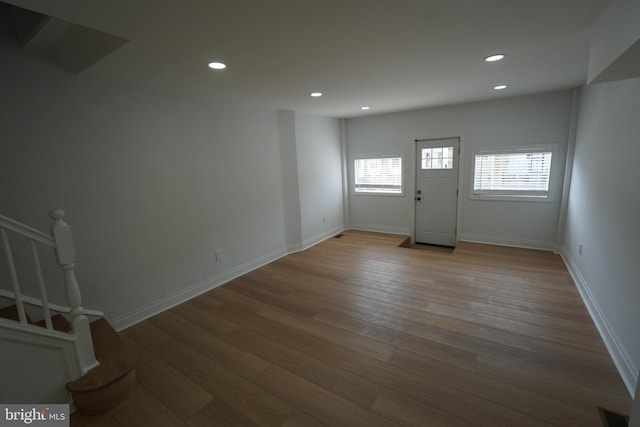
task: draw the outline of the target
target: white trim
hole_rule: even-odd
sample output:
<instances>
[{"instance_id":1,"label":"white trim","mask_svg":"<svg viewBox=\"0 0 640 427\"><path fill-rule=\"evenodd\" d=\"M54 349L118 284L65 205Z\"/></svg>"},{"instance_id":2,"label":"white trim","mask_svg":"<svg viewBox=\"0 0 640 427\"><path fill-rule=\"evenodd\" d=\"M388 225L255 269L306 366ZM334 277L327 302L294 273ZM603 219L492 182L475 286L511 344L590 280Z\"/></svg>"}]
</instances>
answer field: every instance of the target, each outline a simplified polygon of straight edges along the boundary
<instances>
[{"instance_id":1,"label":"white trim","mask_svg":"<svg viewBox=\"0 0 640 427\"><path fill-rule=\"evenodd\" d=\"M25 304L27 304L39 307L43 306L42 300L32 297L26 295L22 295L22 299ZM71 313L71 308L67 306L63 306L51 303L48 303L49 309L60 313ZM98 310L84 309L83 312L84 315L98 317L104 317L104 313ZM6 298L11 300L15 300L15 296L14 292L2 289L0 289L0 298Z\"/></svg>"},{"instance_id":2,"label":"white trim","mask_svg":"<svg viewBox=\"0 0 640 427\"><path fill-rule=\"evenodd\" d=\"M304 250L304 247L302 243L293 243L295 244L290 244L286 246L286 250L287 254L290 254L298 252Z\"/></svg>"},{"instance_id":3,"label":"white trim","mask_svg":"<svg viewBox=\"0 0 640 427\"><path fill-rule=\"evenodd\" d=\"M39 242L54 248L56 247L53 237L33 228L0 214L0 228L6 229L21 235L32 240Z\"/></svg>"},{"instance_id":4,"label":"white trim","mask_svg":"<svg viewBox=\"0 0 640 427\"><path fill-rule=\"evenodd\" d=\"M115 330L121 331L140 322L187 301L252 271L292 253L304 250L327 239L344 230L342 225L305 241L301 244L294 244L271 252L239 266L205 280L173 294L143 306L129 313L125 314L110 321Z\"/></svg>"},{"instance_id":5,"label":"white trim","mask_svg":"<svg viewBox=\"0 0 640 427\"><path fill-rule=\"evenodd\" d=\"M50 339L65 341L73 343L76 339L75 334L54 330L50 330L41 326L30 324L24 324L17 321L1 318L0 319L0 330L5 330L14 331L18 333L27 334L38 337L52 338Z\"/></svg>"},{"instance_id":6,"label":"white trim","mask_svg":"<svg viewBox=\"0 0 640 427\"><path fill-rule=\"evenodd\" d=\"M585 280L574 261L567 250L563 248L561 256L597 329L631 397L633 397L636 389L638 378L638 368L633 366L633 362L625 350L621 342L618 338L607 319L601 310L595 298L591 292Z\"/></svg>"},{"instance_id":7,"label":"white trim","mask_svg":"<svg viewBox=\"0 0 640 427\"><path fill-rule=\"evenodd\" d=\"M459 241L464 241L468 242L513 247L530 249L554 251L555 247L555 242L539 241L507 237L484 235L463 233L459 235Z\"/></svg>"},{"instance_id":8,"label":"white trim","mask_svg":"<svg viewBox=\"0 0 640 427\"><path fill-rule=\"evenodd\" d=\"M156 315L206 292L222 285L232 280L274 261L287 255L287 251L284 247L276 250L217 275L202 281L187 288L143 306L133 311L110 320L110 322L116 331L121 331L140 322Z\"/></svg>"},{"instance_id":9,"label":"white trim","mask_svg":"<svg viewBox=\"0 0 640 427\"><path fill-rule=\"evenodd\" d=\"M407 228L391 227L383 226L372 224L350 224L348 229L352 230L373 232L391 234L399 235L410 236L410 232Z\"/></svg>"},{"instance_id":10,"label":"white trim","mask_svg":"<svg viewBox=\"0 0 640 427\"><path fill-rule=\"evenodd\" d=\"M330 238L340 233L345 230L344 225L340 225L329 230L323 232L315 236L305 240L302 243L302 249L300 250L305 250Z\"/></svg>"},{"instance_id":11,"label":"white trim","mask_svg":"<svg viewBox=\"0 0 640 427\"><path fill-rule=\"evenodd\" d=\"M549 143L503 146L492 146L478 147L473 150L473 155L501 154L522 153L553 151L557 150L559 144L555 142L549 142Z\"/></svg>"}]
</instances>

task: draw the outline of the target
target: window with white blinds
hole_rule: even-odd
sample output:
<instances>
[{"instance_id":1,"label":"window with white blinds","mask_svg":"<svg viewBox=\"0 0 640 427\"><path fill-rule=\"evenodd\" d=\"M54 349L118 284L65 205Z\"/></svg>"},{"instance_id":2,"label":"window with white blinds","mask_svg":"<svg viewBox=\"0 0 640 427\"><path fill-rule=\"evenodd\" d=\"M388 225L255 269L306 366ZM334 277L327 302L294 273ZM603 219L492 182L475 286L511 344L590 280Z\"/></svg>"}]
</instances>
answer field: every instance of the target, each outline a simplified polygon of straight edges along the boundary
<instances>
[{"instance_id":1,"label":"window with white blinds","mask_svg":"<svg viewBox=\"0 0 640 427\"><path fill-rule=\"evenodd\" d=\"M403 190L402 157L377 157L375 158L358 158L354 159L354 180L356 193L398 195L403 194Z\"/></svg>"},{"instance_id":2,"label":"window with white blinds","mask_svg":"<svg viewBox=\"0 0 640 427\"><path fill-rule=\"evenodd\" d=\"M477 198L496 196L520 198L525 197L543 199L548 199L550 190L551 167L553 152L548 146L540 149L489 151L476 152L474 170L473 195Z\"/></svg>"}]
</instances>

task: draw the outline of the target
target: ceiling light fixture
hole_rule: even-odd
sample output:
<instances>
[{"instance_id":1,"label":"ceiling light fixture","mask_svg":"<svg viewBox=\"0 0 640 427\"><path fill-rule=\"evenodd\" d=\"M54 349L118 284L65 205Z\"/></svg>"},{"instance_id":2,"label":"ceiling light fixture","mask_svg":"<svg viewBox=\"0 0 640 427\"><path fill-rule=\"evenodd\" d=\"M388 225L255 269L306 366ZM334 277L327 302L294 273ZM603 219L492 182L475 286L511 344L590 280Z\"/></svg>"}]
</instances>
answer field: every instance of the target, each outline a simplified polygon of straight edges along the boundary
<instances>
[{"instance_id":1,"label":"ceiling light fixture","mask_svg":"<svg viewBox=\"0 0 640 427\"><path fill-rule=\"evenodd\" d=\"M370 110L370 107L368 106L365 106L361 107L361 110Z\"/></svg>"},{"instance_id":2,"label":"ceiling light fixture","mask_svg":"<svg viewBox=\"0 0 640 427\"><path fill-rule=\"evenodd\" d=\"M496 90L502 90L507 88L507 85L498 85L493 88Z\"/></svg>"},{"instance_id":3,"label":"ceiling light fixture","mask_svg":"<svg viewBox=\"0 0 640 427\"><path fill-rule=\"evenodd\" d=\"M221 62L209 62L208 65L209 68L217 70L222 70L226 68L226 64L225 64Z\"/></svg>"},{"instance_id":4,"label":"ceiling light fixture","mask_svg":"<svg viewBox=\"0 0 640 427\"><path fill-rule=\"evenodd\" d=\"M485 59L486 62L495 62L504 59L505 55L503 54L496 54L488 56Z\"/></svg>"},{"instance_id":5,"label":"ceiling light fixture","mask_svg":"<svg viewBox=\"0 0 640 427\"><path fill-rule=\"evenodd\" d=\"M311 95L309 96L314 97L321 97L323 94L320 92L313 92L309 94Z\"/></svg>"}]
</instances>

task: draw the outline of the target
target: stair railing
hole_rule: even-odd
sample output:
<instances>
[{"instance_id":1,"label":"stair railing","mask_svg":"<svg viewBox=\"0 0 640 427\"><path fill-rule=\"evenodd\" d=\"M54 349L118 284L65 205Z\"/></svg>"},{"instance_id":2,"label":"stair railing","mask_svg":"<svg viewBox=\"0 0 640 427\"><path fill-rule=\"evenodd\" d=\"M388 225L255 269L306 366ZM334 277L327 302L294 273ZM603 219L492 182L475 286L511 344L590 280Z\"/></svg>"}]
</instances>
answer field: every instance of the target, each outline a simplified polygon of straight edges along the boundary
<instances>
[{"instance_id":1,"label":"stair railing","mask_svg":"<svg viewBox=\"0 0 640 427\"><path fill-rule=\"evenodd\" d=\"M29 324L25 310L25 299L34 300L22 294L13 256L7 233L11 231L28 239L30 243L35 266L36 278L40 295L40 300L44 316L46 329L53 330L50 310L52 306L47 299L47 295L36 243L40 243L53 248L55 252L57 261L64 273L66 298L70 308L72 332L75 336L76 349L81 371L84 375L88 370L98 365L95 357L88 319L81 304L81 294L74 271L76 256L70 227L64 220L64 211L57 209L51 211L49 215L53 222L50 229L51 236L4 216L0 215L0 233L7 261L11 283L13 288L13 295L18 315L18 321L24 325Z\"/></svg>"}]
</instances>

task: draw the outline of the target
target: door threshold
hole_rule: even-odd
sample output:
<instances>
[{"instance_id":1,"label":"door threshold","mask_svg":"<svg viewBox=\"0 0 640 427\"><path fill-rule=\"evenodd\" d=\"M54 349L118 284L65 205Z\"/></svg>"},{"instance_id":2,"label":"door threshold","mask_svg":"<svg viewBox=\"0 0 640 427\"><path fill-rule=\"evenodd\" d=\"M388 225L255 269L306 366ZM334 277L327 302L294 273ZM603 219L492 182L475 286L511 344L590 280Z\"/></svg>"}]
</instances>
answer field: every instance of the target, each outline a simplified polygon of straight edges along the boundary
<instances>
[{"instance_id":1,"label":"door threshold","mask_svg":"<svg viewBox=\"0 0 640 427\"><path fill-rule=\"evenodd\" d=\"M431 252L447 254L453 254L455 250L455 247L438 245L429 244L421 243L410 243L410 238L408 238L398 246L411 249L414 249Z\"/></svg>"}]
</instances>

